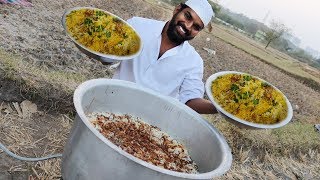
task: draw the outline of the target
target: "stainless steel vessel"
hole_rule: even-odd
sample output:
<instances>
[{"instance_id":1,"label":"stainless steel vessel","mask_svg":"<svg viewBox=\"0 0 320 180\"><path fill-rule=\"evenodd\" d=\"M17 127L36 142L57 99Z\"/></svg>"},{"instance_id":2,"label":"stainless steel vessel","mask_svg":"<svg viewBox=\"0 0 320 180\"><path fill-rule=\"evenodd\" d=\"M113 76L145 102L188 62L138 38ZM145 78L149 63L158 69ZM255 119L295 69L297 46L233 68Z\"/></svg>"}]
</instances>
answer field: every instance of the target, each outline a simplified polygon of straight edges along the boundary
<instances>
[{"instance_id":1,"label":"stainless steel vessel","mask_svg":"<svg viewBox=\"0 0 320 180\"><path fill-rule=\"evenodd\" d=\"M62 165L62 173L63 179L68 180L95 179L95 180L106 179L125 180L130 179L135 180L152 180L163 179L167 180L184 179L209 179L220 176L226 172L230 168L232 161L232 157L230 149L223 136L212 126L204 120L201 116L185 105L172 98L161 95L148 89L143 88L133 83L119 80L101 79L94 79L86 82L80 85L76 90L74 94L74 103L77 113L76 118L63 154ZM145 122L158 127L185 145L194 161L198 164L200 173L198 174L188 174L167 170L153 165L139 159L124 151L112 143L96 130L87 119L86 114L93 112L108 112L125 114L125 113L142 118Z\"/></svg>"}]
</instances>

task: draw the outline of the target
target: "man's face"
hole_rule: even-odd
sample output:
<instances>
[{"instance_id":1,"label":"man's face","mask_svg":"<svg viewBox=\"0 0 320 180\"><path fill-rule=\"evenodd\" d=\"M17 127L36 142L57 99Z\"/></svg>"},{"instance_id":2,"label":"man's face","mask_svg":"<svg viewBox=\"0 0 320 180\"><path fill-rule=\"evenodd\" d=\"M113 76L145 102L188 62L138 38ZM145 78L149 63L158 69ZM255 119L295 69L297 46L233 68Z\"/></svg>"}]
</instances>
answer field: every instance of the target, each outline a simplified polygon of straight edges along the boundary
<instances>
[{"instance_id":1,"label":"man's face","mask_svg":"<svg viewBox=\"0 0 320 180\"><path fill-rule=\"evenodd\" d=\"M187 40L190 40L194 38L204 27L203 23L199 17L193 10L188 7L181 10L178 6L175 10L174 14L171 20L168 25L167 34L170 40L175 43L180 44Z\"/></svg>"}]
</instances>

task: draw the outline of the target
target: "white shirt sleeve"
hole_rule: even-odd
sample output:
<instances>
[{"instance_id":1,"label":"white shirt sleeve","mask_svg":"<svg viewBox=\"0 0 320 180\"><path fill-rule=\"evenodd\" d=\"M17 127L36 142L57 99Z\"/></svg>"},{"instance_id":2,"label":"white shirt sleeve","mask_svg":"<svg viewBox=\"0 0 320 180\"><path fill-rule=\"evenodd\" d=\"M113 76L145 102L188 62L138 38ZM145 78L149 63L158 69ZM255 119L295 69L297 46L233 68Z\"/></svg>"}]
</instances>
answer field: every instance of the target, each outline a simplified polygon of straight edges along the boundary
<instances>
[{"instance_id":1,"label":"white shirt sleeve","mask_svg":"<svg viewBox=\"0 0 320 180\"><path fill-rule=\"evenodd\" d=\"M199 67L192 70L190 72L184 79L180 88L179 99L179 101L185 104L188 101L192 99L199 98L203 98L204 92L204 83L202 82L203 74L203 67L202 62L200 66L199 64Z\"/></svg>"}]
</instances>

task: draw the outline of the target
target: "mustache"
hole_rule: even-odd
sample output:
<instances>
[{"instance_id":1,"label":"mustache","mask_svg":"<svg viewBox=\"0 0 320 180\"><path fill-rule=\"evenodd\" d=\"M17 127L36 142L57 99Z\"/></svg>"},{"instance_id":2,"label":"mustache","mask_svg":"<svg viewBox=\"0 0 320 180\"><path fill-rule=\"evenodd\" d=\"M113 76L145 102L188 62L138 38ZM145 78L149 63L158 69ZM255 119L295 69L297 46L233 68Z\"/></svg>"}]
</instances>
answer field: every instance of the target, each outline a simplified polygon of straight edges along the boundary
<instances>
[{"instance_id":1,"label":"mustache","mask_svg":"<svg viewBox=\"0 0 320 180\"><path fill-rule=\"evenodd\" d=\"M186 36L189 36L191 33L186 27L183 23L179 22L178 21L177 26L181 26L184 31Z\"/></svg>"}]
</instances>

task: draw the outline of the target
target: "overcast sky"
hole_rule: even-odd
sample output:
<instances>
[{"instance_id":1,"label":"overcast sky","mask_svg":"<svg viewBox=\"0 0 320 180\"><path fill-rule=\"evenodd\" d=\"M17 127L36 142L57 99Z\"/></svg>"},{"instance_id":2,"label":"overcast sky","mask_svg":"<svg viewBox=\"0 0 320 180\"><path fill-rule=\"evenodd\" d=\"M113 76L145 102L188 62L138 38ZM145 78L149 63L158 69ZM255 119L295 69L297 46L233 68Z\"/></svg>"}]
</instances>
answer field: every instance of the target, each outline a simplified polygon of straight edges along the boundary
<instances>
[{"instance_id":1,"label":"overcast sky","mask_svg":"<svg viewBox=\"0 0 320 180\"><path fill-rule=\"evenodd\" d=\"M269 13L266 23L270 22L270 20L274 19L282 22L288 27L292 30L293 35L300 38L302 47L308 46L320 52L320 0L218 0L218 3L234 12L243 14L250 18L252 18L262 22L265 17Z\"/></svg>"}]
</instances>

